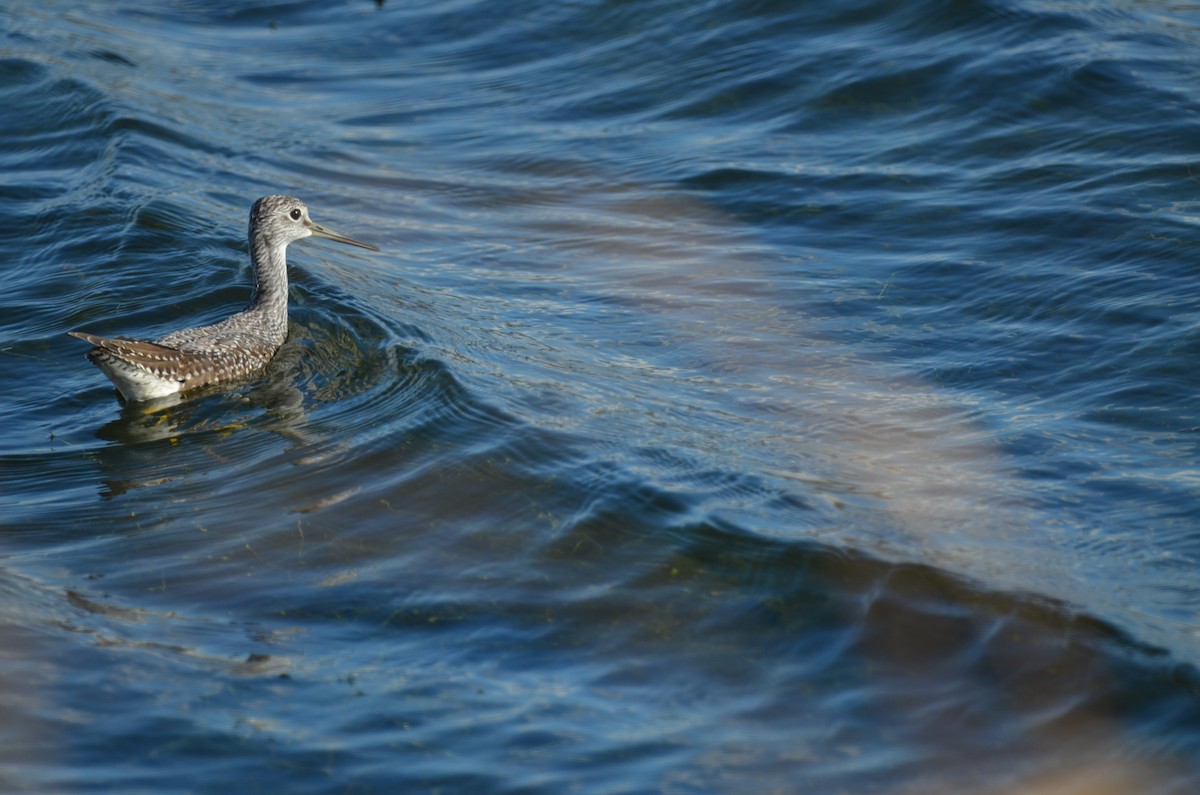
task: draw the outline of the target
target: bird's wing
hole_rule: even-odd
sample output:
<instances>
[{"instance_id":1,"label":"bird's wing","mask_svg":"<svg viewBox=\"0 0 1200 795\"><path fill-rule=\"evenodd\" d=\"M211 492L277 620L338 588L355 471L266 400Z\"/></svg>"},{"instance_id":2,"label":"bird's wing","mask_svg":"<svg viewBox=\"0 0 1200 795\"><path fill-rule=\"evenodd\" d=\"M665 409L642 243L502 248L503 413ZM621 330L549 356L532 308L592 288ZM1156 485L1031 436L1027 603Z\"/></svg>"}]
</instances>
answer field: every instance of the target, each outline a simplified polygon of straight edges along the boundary
<instances>
[{"instance_id":1,"label":"bird's wing","mask_svg":"<svg viewBox=\"0 0 1200 795\"><path fill-rule=\"evenodd\" d=\"M204 385L213 381L244 376L262 365L264 360L239 347L210 350L183 350L156 342L135 339L103 337L84 332L69 332L69 334L92 344L105 353L159 377L181 381L186 389Z\"/></svg>"},{"instance_id":2,"label":"bird's wing","mask_svg":"<svg viewBox=\"0 0 1200 795\"><path fill-rule=\"evenodd\" d=\"M120 338L108 338L84 332L69 332L70 335L86 341L107 353L159 377L174 378L181 381L187 381L210 360L167 346L144 340Z\"/></svg>"},{"instance_id":3,"label":"bird's wing","mask_svg":"<svg viewBox=\"0 0 1200 795\"><path fill-rule=\"evenodd\" d=\"M150 370L162 369L164 365L172 366L183 362L190 355L181 350L148 341L123 338L108 338L84 332L69 332L70 335L86 341L132 363Z\"/></svg>"}]
</instances>

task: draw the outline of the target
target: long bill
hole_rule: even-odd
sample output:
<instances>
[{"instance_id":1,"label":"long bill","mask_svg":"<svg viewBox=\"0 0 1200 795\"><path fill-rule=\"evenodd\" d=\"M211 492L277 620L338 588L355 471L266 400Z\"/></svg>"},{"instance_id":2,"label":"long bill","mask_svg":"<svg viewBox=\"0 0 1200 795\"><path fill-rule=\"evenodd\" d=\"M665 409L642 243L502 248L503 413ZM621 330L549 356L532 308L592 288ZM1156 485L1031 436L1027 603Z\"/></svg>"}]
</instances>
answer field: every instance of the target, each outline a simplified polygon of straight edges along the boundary
<instances>
[{"instance_id":1,"label":"long bill","mask_svg":"<svg viewBox=\"0 0 1200 795\"><path fill-rule=\"evenodd\" d=\"M378 246L357 240L333 231L309 220L308 219L307 225L313 236L329 239L338 242L378 252L382 250L377 247Z\"/></svg>"}]
</instances>

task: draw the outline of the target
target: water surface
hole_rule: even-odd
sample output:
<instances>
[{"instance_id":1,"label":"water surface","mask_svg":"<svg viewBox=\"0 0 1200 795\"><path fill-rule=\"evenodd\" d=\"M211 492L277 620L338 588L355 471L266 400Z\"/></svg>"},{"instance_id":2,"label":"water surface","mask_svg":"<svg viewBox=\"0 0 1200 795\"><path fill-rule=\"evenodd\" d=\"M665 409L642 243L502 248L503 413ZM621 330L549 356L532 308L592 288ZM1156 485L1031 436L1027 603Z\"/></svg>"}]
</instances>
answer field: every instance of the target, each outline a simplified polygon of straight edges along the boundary
<instances>
[{"instance_id":1,"label":"water surface","mask_svg":"<svg viewBox=\"0 0 1200 795\"><path fill-rule=\"evenodd\" d=\"M1196 154L1200 19L1191 8L1156 2L777 3L723 1L461 3L11 4L0 11L0 249L7 289L0 296L0 508L0 783L21 792L569 792L1190 793L1200 784L1197 466ZM304 197L318 222L382 246L382 255L308 240L293 245L290 340L261 377L164 407L124 406L67 330L152 336L221 319L249 298L244 219L254 198L277 191Z\"/></svg>"}]
</instances>

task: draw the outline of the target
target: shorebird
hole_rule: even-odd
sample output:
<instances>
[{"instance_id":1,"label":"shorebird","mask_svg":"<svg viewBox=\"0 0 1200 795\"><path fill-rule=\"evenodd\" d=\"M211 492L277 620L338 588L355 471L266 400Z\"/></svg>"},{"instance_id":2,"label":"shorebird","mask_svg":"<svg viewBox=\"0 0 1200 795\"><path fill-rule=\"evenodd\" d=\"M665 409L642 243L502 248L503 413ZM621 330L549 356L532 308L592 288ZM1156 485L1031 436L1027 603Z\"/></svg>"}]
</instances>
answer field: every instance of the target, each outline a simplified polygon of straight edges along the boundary
<instances>
[{"instance_id":1,"label":"shorebird","mask_svg":"<svg viewBox=\"0 0 1200 795\"><path fill-rule=\"evenodd\" d=\"M94 345L86 357L106 374L126 401L146 401L218 382L242 379L264 366L276 353L287 336L288 286L286 251L288 244L312 235L379 252L379 248L332 231L311 221L306 205L294 197L276 195L260 198L251 208L249 222L249 245L256 285L248 308L212 325L176 331L154 341L123 337L105 337L79 331L69 333Z\"/></svg>"}]
</instances>

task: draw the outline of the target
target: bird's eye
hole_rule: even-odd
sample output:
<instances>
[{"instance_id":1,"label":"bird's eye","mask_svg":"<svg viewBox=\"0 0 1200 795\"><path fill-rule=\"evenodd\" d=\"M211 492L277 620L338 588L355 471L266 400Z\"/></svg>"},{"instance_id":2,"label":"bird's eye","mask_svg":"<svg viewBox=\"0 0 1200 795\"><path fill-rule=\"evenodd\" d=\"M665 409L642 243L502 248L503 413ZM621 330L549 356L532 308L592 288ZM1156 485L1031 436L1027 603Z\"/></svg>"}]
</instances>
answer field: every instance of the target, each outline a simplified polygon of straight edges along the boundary
<instances>
[{"instance_id":1,"label":"bird's eye","mask_svg":"<svg viewBox=\"0 0 1200 795\"><path fill-rule=\"evenodd\" d=\"M302 213L300 209L296 208L291 210L289 214L291 219L295 221L299 221L302 217Z\"/></svg>"}]
</instances>

